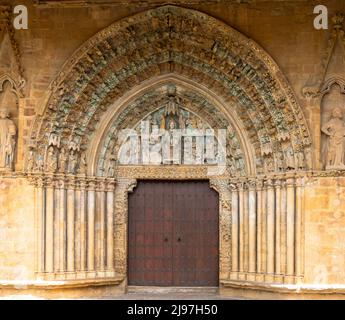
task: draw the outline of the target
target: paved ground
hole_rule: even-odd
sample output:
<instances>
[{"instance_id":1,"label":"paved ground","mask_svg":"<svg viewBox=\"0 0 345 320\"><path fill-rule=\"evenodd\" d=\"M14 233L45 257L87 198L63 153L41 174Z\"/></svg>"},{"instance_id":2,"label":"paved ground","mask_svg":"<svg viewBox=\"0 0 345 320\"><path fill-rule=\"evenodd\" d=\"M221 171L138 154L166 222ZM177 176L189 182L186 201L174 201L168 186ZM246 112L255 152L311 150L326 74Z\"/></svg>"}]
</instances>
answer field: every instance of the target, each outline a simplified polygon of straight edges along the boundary
<instances>
[{"instance_id":1,"label":"paved ground","mask_svg":"<svg viewBox=\"0 0 345 320\"><path fill-rule=\"evenodd\" d=\"M109 299L116 300L238 300L238 298L221 297L217 294L206 294L184 293L180 293L156 294L148 293L150 294L138 293L129 293L124 295L118 296ZM105 298L108 299L110 298Z\"/></svg>"}]
</instances>

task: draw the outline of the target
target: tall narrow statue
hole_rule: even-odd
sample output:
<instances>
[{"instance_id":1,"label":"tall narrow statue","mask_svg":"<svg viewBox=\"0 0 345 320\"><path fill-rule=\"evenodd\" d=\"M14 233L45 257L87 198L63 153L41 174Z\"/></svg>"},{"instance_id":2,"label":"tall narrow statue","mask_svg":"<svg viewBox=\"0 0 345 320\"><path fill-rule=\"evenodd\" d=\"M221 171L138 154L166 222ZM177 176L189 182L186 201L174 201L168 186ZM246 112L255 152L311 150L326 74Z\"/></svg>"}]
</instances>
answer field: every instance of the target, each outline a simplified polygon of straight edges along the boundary
<instances>
[{"instance_id":1,"label":"tall narrow statue","mask_svg":"<svg viewBox=\"0 0 345 320\"><path fill-rule=\"evenodd\" d=\"M0 170L13 170L14 158L16 142L16 127L13 121L9 117L9 112L7 108L1 108L0 111Z\"/></svg>"},{"instance_id":2,"label":"tall narrow statue","mask_svg":"<svg viewBox=\"0 0 345 320\"><path fill-rule=\"evenodd\" d=\"M335 107L332 112L332 116L330 120L322 126L321 131L328 137L327 142L323 151L323 155L325 160L325 165L326 169L345 169L345 126L343 120L343 116L341 108Z\"/></svg>"}]
</instances>

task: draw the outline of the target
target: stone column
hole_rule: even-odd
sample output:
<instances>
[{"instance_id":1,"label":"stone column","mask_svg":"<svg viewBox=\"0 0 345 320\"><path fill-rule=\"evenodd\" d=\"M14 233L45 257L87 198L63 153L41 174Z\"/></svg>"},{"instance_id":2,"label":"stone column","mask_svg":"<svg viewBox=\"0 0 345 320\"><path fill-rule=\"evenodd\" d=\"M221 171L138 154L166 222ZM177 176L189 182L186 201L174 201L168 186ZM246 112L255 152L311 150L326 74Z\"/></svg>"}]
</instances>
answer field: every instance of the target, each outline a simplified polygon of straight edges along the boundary
<instances>
[{"instance_id":1,"label":"stone column","mask_svg":"<svg viewBox=\"0 0 345 320\"><path fill-rule=\"evenodd\" d=\"M96 239L95 237L96 243L96 265L97 271L104 271L105 267L105 240L106 242L105 233L105 217L106 219L105 212L106 208L105 207L106 202L105 195L105 185L102 180L98 185L96 193L96 222L95 226L96 228L95 233Z\"/></svg>"},{"instance_id":2,"label":"stone column","mask_svg":"<svg viewBox=\"0 0 345 320\"><path fill-rule=\"evenodd\" d=\"M244 204L245 200L244 195L244 182L243 184L242 182L238 184L239 196L239 271L242 272L244 271L245 248L244 245L245 244L244 237L245 239L244 220L245 216L244 211Z\"/></svg>"},{"instance_id":3,"label":"stone column","mask_svg":"<svg viewBox=\"0 0 345 320\"><path fill-rule=\"evenodd\" d=\"M287 275L294 275L295 270L294 265L295 262L294 257L294 253L295 231L295 182L294 178L289 178L287 181Z\"/></svg>"},{"instance_id":4,"label":"stone column","mask_svg":"<svg viewBox=\"0 0 345 320\"><path fill-rule=\"evenodd\" d=\"M75 235L74 231L75 225L75 182L74 178L70 177L68 182L67 191L67 272L71 272L75 271Z\"/></svg>"},{"instance_id":5,"label":"stone column","mask_svg":"<svg viewBox=\"0 0 345 320\"><path fill-rule=\"evenodd\" d=\"M254 273L256 270L256 222L257 224L256 217L256 185L255 181L250 181L249 184L249 272Z\"/></svg>"},{"instance_id":6,"label":"stone column","mask_svg":"<svg viewBox=\"0 0 345 320\"><path fill-rule=\"evenodd\" d=\"M45 214L46 212L45 221L45 272L52 273L54 270L54 182L52 178L47 179L46 194L46 201L45 203L46 207Z\"/></svg>"},{"instance_id":7,"label":"stone column","mask_svg":"<svg viewBox=\"0 0 345 320\"><path fill-rule=\"evenodd\" d=\"M238 190L236 184L232 184L230 185L231 189L231 231L232 229L231 236L231 241L232 247L231 251L232 257L231 259L232 263L231 271L236 272L238 271L239 249L239 244L238 240L239 232L238 234L239 222L239 216L238 208L239 210L238 203L239 199Z\"/></svg>"},{"instance_id":8,"label":"stone column","mask_svg":"<svg viewBox=\"0 0 345 320\"><path fill-rule=\"evenodd\" d=\"M280 275L281 271L281 203L282 199L281 194L281 181L282 180L278 179L275 182L275 196L276 200L275 205L275 273Z\"/></svg>"},{"instance_id":9,"label":"stone column","mask_svg":"<svg viewBox=\"0 0 345 320\"><path fill-rule=\"evenodd\" d=\"M44 245L45 239L44 235L45 227L45 214L44 199L45 193L44 186L45 186L43 178L38 178L35 182L35 225L36 233L35 231L36 239L36 258L37 256L36 263L36 272L43 273L45 268L44 249Z\"/></svg>"},{"instance_id":10,"label":"stone column","mask_svg":"<svg viewBox=\"0 0 345 320\"><path fill-rule=\"evenodd\" d=\"M230 278L231 270L231 238L231 194L230 189L229 180L225 179L210 179L210 186L216 190L219 194L219 213L220 233L219 237L220 265L220 274L219 276L221 280L226 280Z\"/></svg>"},{"instance_id":11,"label":"stone column","mask_svg":"<svg viewBox=\"0 0 345 320\"><path fill-rule=\"evenodd\" d=\"M135 179L118 178L118 185L115 190L115 209L114 230L115 240L114 249L115 255L114 259L115 267L115 271L116 275L121 276L125 276L127 267L127 232L128 210L128 192L132 192L137 183Z\"/></svg>"},{"instance_id":12,"label":"stone column","mask_svg":"<svg viewBox=\"0 0 345 320\"><path fill-rule=\"evenodd\" d=\"M87 231L87 269L90 273L91 272L95 270L95 208L95 182L93 181L89 181L88 190L88 199Z\"/></svg>"},{"instance_id":13,"label":"stone column","mask_svg":"<svg viewBox=\"0 0 345 320\"><path fill-rule=\"evenodd\" d=\"M258 274L263 272L262 263L262 235L263 221L262 217L263 209L263 181L259 180L256 187L257 191L257 231L256 248L257 270Z\"/></svg>"},{"instance_id":14,"label":"stone column","mask_svg":"<svg viewBox=\"0 0 345 320\"><path fill-rule=\"evenodd\" d=\"M82 179L79 183L80 192L79 205L79 216L80 222L79 220L80 230L80 263L78 267L80 271L84 271L86 270L87 260L86 254L87 250L87 232L86 228L87 224L87 214L86 216L87 210L86 200L87 198L87 184L86 180Z\"/></svg>"},{"instance_id":15,"label":"stone column","mask_svg":"<svg viewBox=\"0 0 345 320\"><path fill-rule=\"evenodd\" d=\"M296 186L296 210L295 233L295 272L296 276L301 276L303 273L303 244L303 222L304 200L304 179L301 177L297 179Z\"/></svg>"},{"instance_id":16,"label":"stone column","mask_svg":"<svg viewBox=\"0 0 345 320\"><path fill-rule=\"evenodd\" d=\"M271 179L267 181L267 273L272 274L274 273L274 250L275 238L274 240L275 222L274 212L275 208L274 205L275 201L274 188L273 182Z\"/></svg>"},{"instance_id":17,"label":"stone column","mask_svg":"<svg viewBox=\"0 0 345 320\"><path fill-rule=\"evenodd\" d=\"M114 199L115 181L108 181L107 186L107 198L106 196L107 206L106 205L107 211L106 213L107 217L107 255L106 263L107 271L113 271L114 269L114 208L115 204L114 203Z\"/></svg>"},{"instance_id":18,"label":"stone column","mask_svg":"<svg viewBox=\"0 0 345 320\"><path fill-rule=\"evenodd\" d=\"M261 209L262 207L262 212L261 219L262 223L261 234L262 235L261 240L261 269L263 273L267 273L267 181L263 181L262 200Z\"/></svg>"},{"instance_id":19,"label":"stone column","mask_svg":"<svg viewBox=\"0 0 345 320\"><path fill-rule=\"evenodd\" d=\"M81 262L80 264L81 256L81 200L81 193L80 182L78 178L75 185L75 221L74 225L75 241L75 271L80 271L81 269Z\"/></svg>"},{"instance_id":20,"label":"stone column","mask_svg":"<svg viewBox=\"0 0 345 320\"><path fill-rule=\"evenodd\" d=\"M249 198L248 185L246 182L244 192L243 191L244 196L244 203L243 201L244 207L243 206L244 211L243 227L244 237L244 263L243 268L245 272L249 272Z\"/></svg>"},{"instance_id":21,"label":"stone column","mask_svg":"<svg viewBox=\"0 0 345 320\"><path fill-rule=\"evenodd\" d=\"M286 184L286 180L282 180L281 193L281 220L280 218L281 226L281 255L280 262L281 260L281 265L280 269L282 274L286 274L286 261L287 241L287 199Z\"/></svg>"},{"instance_id":22,"label":"stone column","mask_svg":"<svg viewBox=\"0 0 345 320\"><path fill-rule=\"evenodd\" d=\"M67 211L66 204L66 186L63 178L59 180L58 191L59 195L58 200L58 206L57 204L58 214L57 218L58 220L58 227L57 231L58 235L58 245L57 249L59 258L58 257L59 267L59 272L63 272L66 271L66 267L65 263L66 259L66 240L65 242L66 236L66 215Z\"/></svg>"}]
</instances>

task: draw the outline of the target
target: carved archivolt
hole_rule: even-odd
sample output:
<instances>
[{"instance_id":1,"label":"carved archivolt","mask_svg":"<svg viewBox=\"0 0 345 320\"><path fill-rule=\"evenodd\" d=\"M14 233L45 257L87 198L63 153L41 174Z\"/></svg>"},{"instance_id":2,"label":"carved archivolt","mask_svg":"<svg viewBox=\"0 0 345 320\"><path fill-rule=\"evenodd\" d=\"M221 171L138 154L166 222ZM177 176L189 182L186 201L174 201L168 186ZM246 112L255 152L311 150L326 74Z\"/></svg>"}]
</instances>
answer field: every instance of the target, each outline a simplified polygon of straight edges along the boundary
<instances>
[{"instance_id":1,"label":"carved archivolt","mask_svg":"<svg viewBox=\"0 0 345 320\"><path fill-rule=\"evenodd\" d=\"M32 148L36 162L45 162L47 150L53 137L57 154L63 148L67 150L73 149L79 158L81 152L88 150L90 141L96 134L100 121L115 101L119 101L130 91L149 79L167 74L176 74L201 84L215 94L222 102L224 106L232 111L243 128L247 142L251 146L257 173L303 169L311 167L309 156L311 139L303 114L285 78L273 60L254 42L223 23L197 11L171 6L164 6L135 15L117 22L97 34L83 45L65 65L51 86L52 93L42 113L34 125L31 137L35 143ZM149 95L142 95L143 105L153 98ZM44 170L45 165L38 164L38 170ZM140 105L134 111L141 113Z\"/></svg>"}]
</instances>

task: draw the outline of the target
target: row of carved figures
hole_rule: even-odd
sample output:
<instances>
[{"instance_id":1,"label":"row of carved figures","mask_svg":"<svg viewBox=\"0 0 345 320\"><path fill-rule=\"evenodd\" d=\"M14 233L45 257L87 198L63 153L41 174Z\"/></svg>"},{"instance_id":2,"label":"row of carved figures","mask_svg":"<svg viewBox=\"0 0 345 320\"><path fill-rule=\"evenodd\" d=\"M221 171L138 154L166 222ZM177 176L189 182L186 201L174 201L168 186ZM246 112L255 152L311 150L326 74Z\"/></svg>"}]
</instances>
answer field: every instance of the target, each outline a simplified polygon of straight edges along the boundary
<instances>
[{"instance_id":1,"label":"row of carved figures","mask_svg":"<svg viewBox=\"0 0 345 320\"><path fill-rule=\"evenodd\" d=\"M58 147L50 145L47 150L44 158L42 155L35 156L35 153L32 149L29 154L27 166L27 170L30 172L39 172L60 173L77 174L81 174L85 175L87 172L87 166L86 155L84 151L78 151L72 149L68 151L63 147L59 148Z\"/></svg>"}]
</instances>

